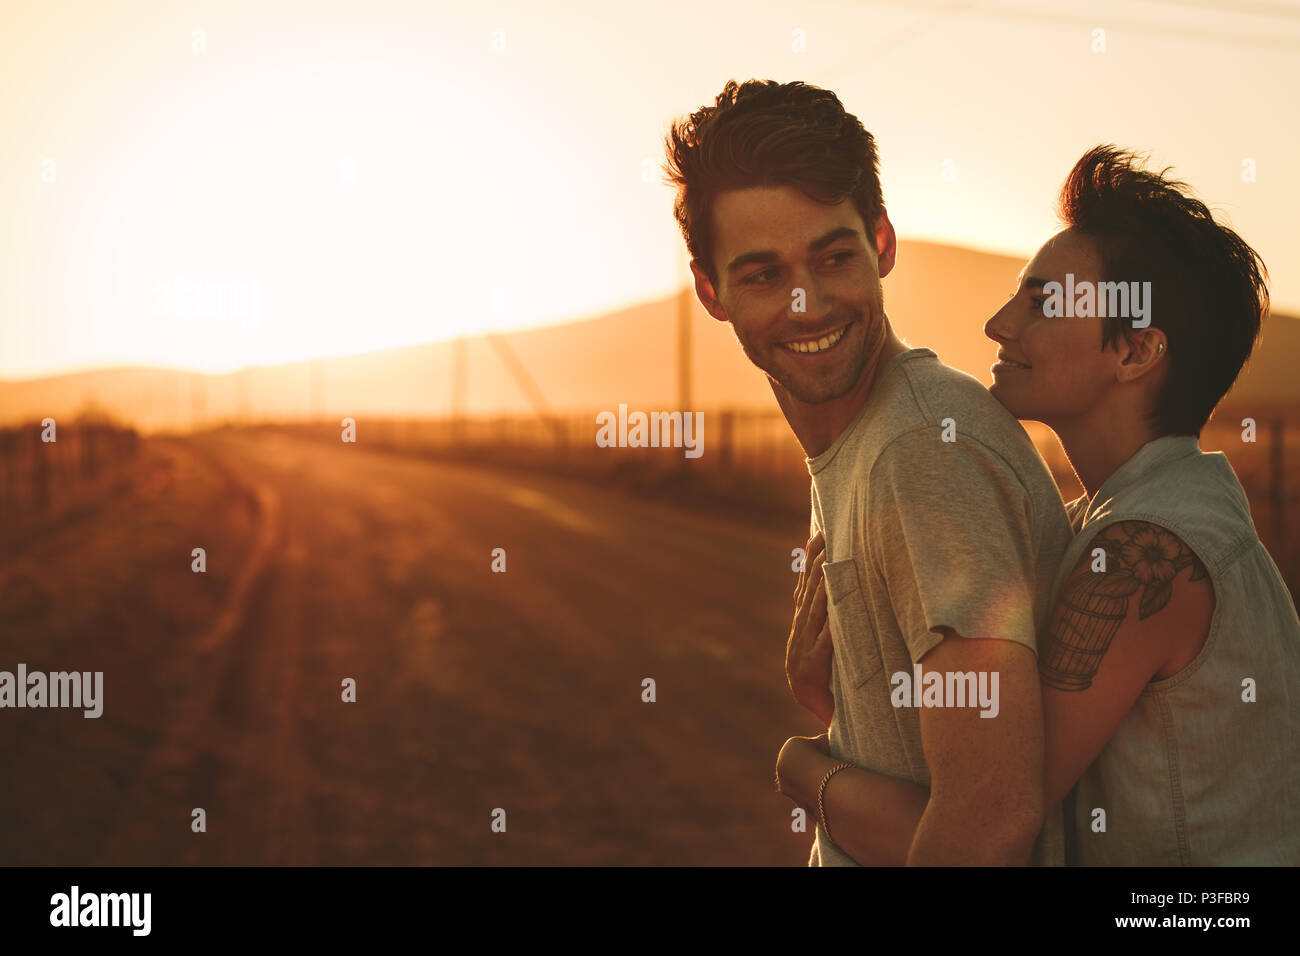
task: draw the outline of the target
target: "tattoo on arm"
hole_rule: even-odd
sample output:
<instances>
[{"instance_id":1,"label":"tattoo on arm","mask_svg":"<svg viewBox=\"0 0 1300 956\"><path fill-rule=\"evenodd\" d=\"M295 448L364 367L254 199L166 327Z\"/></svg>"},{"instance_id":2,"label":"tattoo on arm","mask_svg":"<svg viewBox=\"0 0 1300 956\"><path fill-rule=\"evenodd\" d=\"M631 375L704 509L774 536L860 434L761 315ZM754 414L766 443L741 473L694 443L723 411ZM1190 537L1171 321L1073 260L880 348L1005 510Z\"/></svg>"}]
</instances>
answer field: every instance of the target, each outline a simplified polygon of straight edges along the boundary
<instances>
[{"instance_id":1,"label":"tattoo on arm","mask_svg":"<svg viewBox=\"0 0 1300 956\"><path fill-rule=\"evenodd\" d=\"M1063 691L1086 691L1097 673L1102 659L1128 613L1130 598L1139 593L1138 616L1142 621L1161 611L1171 600L1174 579L1186 568L1191 568L1190 582L1209 576L1199 557L1178 537L1163 527L1143 521L1122 521L1105 528L1092 542L1087 555L1073 571L1061 589L1059 613L1053 615L1040 657L1040 676L1044 684ZM1093 570L1097 562L1090 556L1097 547L1105 551L1105 571Z\"/></svg>"}]
</instances>

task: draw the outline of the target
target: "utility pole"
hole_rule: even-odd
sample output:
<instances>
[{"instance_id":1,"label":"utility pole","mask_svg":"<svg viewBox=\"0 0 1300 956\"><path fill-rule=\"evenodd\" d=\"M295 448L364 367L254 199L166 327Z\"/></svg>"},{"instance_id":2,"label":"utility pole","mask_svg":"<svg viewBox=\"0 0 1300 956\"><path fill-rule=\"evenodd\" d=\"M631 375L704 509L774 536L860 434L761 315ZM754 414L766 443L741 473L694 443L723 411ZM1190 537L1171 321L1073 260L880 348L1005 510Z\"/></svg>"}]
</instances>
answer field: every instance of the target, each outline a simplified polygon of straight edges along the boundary
<instances>
[{"instance_id":1,"label":"utility pole","mask_svg":"<svg viewBox=\"0 0 1300 956\"><path fill-rule=\"evenodd\" d=\"M689 413L692 401L691 378L691 291L692 287L690 270L679 256L679 282L681 286L678 298L677 319L677 377L679 410L684 414Z\"/></svg>"},{"instance_id":2,"label":"utility pole","mask_svg":"<svg viewBox=\"0 0 1300 956\"><path fill-rule=\"evenodd\" d=\"M459 443L463 437L464 421L466 411L468 384L468 363L467 359L468 339L463 334L452 341L451 348L451 388L450 401L453 441Z\"/></svg>"},{"instance_id":3,"label":"utility pole","mask_svg":"<svg viewBox=\"0 0 1300 956\"><path fill-rule=\"evenodd\" d=\"M310 363L310 416L313 423L318 422L323 418L323 374L322 359L317 357Z\"/></svg>"},{"instance_id":4,"label":"utility pole","mask_svg":"<svg viewBox=\"0 0 1300 956\"><path fill-rule=\"evenodd\" d=\"M197 431L200 427L205 415L206 407L205 394L206 376L200 372L190 372L190 431Z\"/></svg>"},{"instance_id":5,"label":"utility pole","mask_svg":"<svg viewBox=\"0 0 1300 956\"><path fill-rule=\"evenodd\" d=\"M238 401L238 419L242 427L248 427L251 420L250 389L250 374L252 370L248 367L244 367L237 375Z\"/></svg>"}]
</instances>

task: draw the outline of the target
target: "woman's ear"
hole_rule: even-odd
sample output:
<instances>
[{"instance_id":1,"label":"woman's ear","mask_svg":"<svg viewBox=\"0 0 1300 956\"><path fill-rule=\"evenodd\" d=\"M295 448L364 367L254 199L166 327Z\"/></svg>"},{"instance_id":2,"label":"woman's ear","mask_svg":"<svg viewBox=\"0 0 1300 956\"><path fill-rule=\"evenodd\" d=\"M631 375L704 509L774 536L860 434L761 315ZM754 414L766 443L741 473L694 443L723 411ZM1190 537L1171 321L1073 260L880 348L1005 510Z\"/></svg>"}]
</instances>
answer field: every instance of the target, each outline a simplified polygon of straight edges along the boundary
<instances>
[{"instance_id":1,"label":"woman's ear","mask_svg":"<svg viewBox=\"0 0 1300 956\"><path fill-rule=\"evenodd\" d=\"M1134 381L1155 370L1164 361L1167 351L1167 338L1161 329L1149 327L1139 330L1131 330L1121 337L1119 343L1119 363L1117 367L1117 379L1122 382Z\"/></svg>"}]
</instances>

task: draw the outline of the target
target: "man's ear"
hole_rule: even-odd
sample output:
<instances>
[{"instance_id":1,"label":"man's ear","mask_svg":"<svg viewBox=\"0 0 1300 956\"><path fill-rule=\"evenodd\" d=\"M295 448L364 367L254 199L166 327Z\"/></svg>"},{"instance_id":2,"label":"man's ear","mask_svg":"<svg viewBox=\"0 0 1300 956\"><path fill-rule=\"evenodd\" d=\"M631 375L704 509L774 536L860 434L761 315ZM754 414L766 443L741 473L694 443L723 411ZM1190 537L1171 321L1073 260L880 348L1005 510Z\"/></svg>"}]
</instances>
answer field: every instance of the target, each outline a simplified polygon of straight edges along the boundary
<instances>
[{"instance_id":1,"label":"man's ear","mask_svg":"<svg viewBox=\"0 0 1300 956\"><path fill-rule=\"evenodd\" d=\"M882 278L889 274L896 262L897 250L897 242L894 228L886 211L882 208L875 229L875 242L877 253L878 276Z\"/></svg>"},{"instance_id":2,"label":"man's ear","mask_svg":"<svg viewBox=\"0 0 1300 956\"><path fill-rule=\"evenodd\" d=\"M1167 339L1163 331L1153 326L1138 330L1132 330L1120 336L1117 343L1118 361L1116 368L1116 374L1118 382L1129 382L1134 381L1155 370L1164 361L1168 350Z\"/></svg>"},{"instance_id":3,"label":"man's ear","mask_svg":"<svg viewBox=\"0 0 1300 956\"><path fill-rule=\"evenodd\" d=\"M730 322L718 298L712 282L704 272L698 261L693 259L689 265L694 279L695 291L698 299L709 314L716 319L723 322Z\"/></svg>"}]
</instances>

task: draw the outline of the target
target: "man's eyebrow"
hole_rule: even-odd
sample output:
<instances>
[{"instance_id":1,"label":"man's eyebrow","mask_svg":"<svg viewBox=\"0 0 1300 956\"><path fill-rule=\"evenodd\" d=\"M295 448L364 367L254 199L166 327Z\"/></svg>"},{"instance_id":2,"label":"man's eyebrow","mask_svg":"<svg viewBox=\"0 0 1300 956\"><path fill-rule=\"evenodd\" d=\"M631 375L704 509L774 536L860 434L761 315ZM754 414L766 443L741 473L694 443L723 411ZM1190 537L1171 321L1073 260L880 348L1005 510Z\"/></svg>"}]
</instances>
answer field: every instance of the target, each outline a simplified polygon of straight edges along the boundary
<instances>
[{"instance_id":1,"label":"man's eyebrow","mask_svg":"<svg viewBox=\"0 0 1300 956\"><path fill-rule=\"evenodd\" d=\"M778 261L781 256L774 250L764 250L747 252L736 257L727 265L726 270L729 274L752 263L767 263ZM861 232L856 228L844 226L834 229L810 242L808 246L808 252L816 252L841 239L850 238L861 238Z\"/></svg>"},{"instance_id":2,"label":"man's eyebrow","mask_svg":"<svg viewBox=\"0 0 1300 956\"><path fill-rule=\"evenodd\" d=\"M1040 288L1046 285L1049 280L1032 276L1024 278L1024 285L1031 287L1036 287Z\"/></svg>"}]
</instances>

